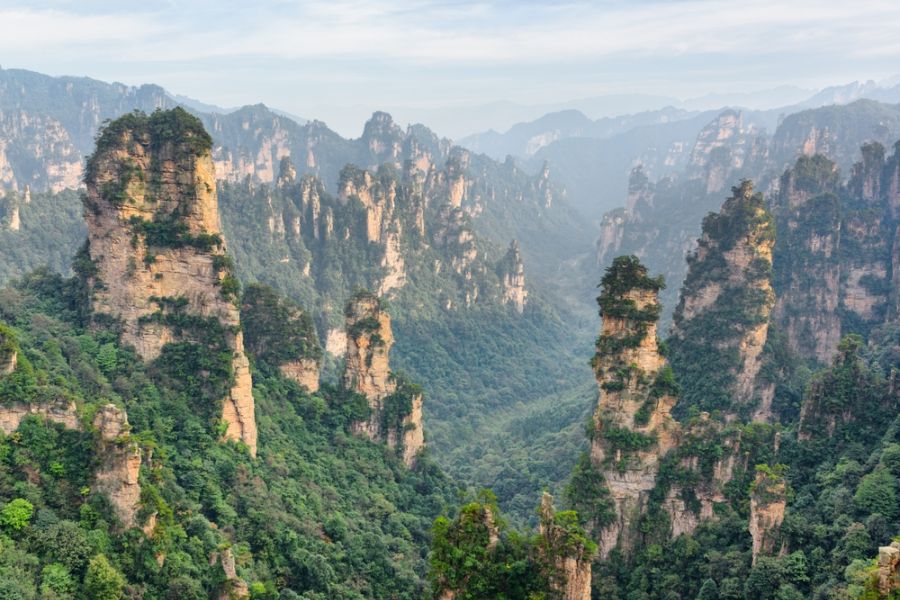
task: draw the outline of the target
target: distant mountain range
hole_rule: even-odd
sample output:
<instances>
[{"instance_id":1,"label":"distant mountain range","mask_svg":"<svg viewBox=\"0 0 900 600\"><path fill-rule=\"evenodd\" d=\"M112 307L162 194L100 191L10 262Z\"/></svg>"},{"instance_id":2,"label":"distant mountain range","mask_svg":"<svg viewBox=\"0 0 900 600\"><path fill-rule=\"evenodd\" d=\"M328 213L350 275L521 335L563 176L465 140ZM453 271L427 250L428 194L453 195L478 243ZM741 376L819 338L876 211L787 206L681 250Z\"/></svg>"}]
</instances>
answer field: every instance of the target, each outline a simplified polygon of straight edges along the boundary
<instances>
[{"instance_id":1,"label":"distant mountain range","mask_svg":"<svg viewBox=\"0 0 900 600\"><path fill-rule=\"evenodd\" d=\"M612 137L636 127L689 119L703 112L729 107L768 112L777 118L769 126L774 128L778 115L835 104L847 104L860 99L869 99L887 103L900 103L900 84L881 85L871 80L829 87L816 91L786 86L758 92L727 94L712 94L684 101L662 97L644 97L648 104L654 99L663 103L646 108L640 104L624 104L620 113L607 114L603 111L598 115L596 109L604 98L567 103L574 106L546 113L535 119L515 123L504 134L492 129L460 138L457 143L471 150L484 153L501 160L508 155L516 157L533 156L542 148L562 139L577 137L600 139Z\"/></svg>"}]
</instances>

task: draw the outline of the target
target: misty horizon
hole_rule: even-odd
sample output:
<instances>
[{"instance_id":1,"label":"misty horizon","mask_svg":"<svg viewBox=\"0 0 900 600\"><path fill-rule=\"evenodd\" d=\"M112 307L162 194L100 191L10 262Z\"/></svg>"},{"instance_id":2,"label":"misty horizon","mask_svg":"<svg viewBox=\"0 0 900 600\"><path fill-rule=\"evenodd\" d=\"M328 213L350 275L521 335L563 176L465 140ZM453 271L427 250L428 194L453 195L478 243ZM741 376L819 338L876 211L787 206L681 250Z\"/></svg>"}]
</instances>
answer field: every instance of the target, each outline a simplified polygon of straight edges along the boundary
<instances>
[{"instance_id":1,"label":"misty horizon","mask_svg":"<svg viewBox=\"0 0 900 600\"><path fill-rule=\"evenodd\" d=\"M785 96L788 105L823 88L858 81L896 81L900 48L893 33L900 29L900 5L872 0L853 4L801 2L785 7L778 3L655 2L476 3L467 1L302 3L298 5L199 2L184 6L150 6L98 1L78 4L56 1L7 3L0 11L0 54L3 67L134 84L157 83L172 93L225 108L261 103L303 118L321 120L343 135L359 135L363 122L375 109L390 112L401 122L422 121L435 112L438 132L455 138L490 128L500 131L518 121L563 108L579 108L579 101L610 96L635 96L622 114L663 107L672 101L746 95ZM497 107L510 114L489 128L474 120L469 128L449 131L458 119L446 115ZM774 99L761 99L749 108L773 108L781 104ZM613 113L581 110L593 119Z\"/></svg>"}]
</instances>

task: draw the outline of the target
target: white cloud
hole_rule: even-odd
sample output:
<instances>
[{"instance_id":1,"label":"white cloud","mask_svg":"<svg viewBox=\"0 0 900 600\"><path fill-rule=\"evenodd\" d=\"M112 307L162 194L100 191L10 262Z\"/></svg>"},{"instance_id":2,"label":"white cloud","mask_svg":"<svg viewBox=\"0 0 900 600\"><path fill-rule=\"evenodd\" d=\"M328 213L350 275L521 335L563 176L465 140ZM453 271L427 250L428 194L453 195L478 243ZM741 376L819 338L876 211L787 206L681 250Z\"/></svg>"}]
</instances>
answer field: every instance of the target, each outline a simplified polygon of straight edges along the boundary
<instances>
[{"instance_id":1,"label":"white cloud","mask_svg":"<svg viewBox=\"0 0 900 600\"><path fill-rule=\"evenodd\" d=\"M176 7L141 15L105 14L86 15L58 10L0 10L0 48L5 52L79 46L77 52L102 55L111 44L123 43L122 59L183 62L206 58L269 57L293 60L328 58L391 61L413 64L543 64L561 61L590 61L626 54L638 56L663 56L720 53L763 54L841 49L863 55L896 54L896 32L900 30L900 3L875 0L840 2L764 0L723 2L699 0L599 6L586 3L544 5L524 3L509 4L340 0L325 1L268 5L256 15L244 9L232 15L226 5L219 13L210 8L181 15Z\"/></svg>"},{"instance_id":2,"label":"white cloud","mask_svg":"<svg viewBox=\"0 0 900 600\"><path fill-rule=\"evenodd\" d=\"M49 49L66 49L75 45L88 48L89 53L93 47L139 42L153 35L165 35L166 29L160 23L137 16L107 14L95 15L83 15L68 11L50 9L44 10L19 9L0 10L0 47L5 53L16 52L45 51Z\"/></svg>"},{"instance_id":3,"label":"white cloud","mask_svg":"<svg viewBox=\"0 0 900 600\"><path fill-rule=\"evenodd\" d=\"M747 85L758 87L782 84L822 85L893 74L900 55L900 3L895 0L678 0L626 0L546 2L519 0L262 0L252 3L235 0L136 2L128 0L24 0L15 8L0 7L0 58L6 67L18 66L53 73L64 72L137 83L154 82L220 105L263 101L296 111L336 103L429 105L509 99L532 102L615 91L635 91L690 96Z\"/></svg>"}]
</instances>

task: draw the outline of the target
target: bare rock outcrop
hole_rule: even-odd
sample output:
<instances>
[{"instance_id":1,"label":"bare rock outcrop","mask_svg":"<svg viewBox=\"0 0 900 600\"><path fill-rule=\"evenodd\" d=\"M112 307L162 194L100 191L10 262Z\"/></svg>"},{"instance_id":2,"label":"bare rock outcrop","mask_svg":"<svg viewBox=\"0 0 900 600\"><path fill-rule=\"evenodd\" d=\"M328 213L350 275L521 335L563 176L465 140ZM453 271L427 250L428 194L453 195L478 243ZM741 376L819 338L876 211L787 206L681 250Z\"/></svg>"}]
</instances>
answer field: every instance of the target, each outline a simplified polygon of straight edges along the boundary
<instances>
[{"instance_id":1,"label":"bare rock outcrop","mask_svg":"<svg viewBox=\"0 0 900 600\"><path fill-rule=\"evenodd\" d=\"M0 378L10 374L16 369L18 360L18 350L16 345L11 336L0 329Z\"/></svg>"},{"instance_id":2,"label":"bare rock outcrop","mask_svg":"<svg viewBox=\"0 0 900 600\"><path fill-rule=\"evenodd\" d=\"M18 402L0 406L0 430L7 436L17 430L23 419L31 415L36 415L50 422L58 423L69 429L80 431L81 427L75 402L60 401L52 403L30 404Z\"/></svg>"},{"instance_id":3,"label":"bare rock outcrop","mask_svg":"<svg viewBox=\"0 0 900 600\"><path fill-rule=\"evenodd\" d=\"M497 270L500 280L502 297L504 302L514 307L519 314L523 314L528 294L525 285L525 278L524 267L518 242L513 239L503 260L499 264Z\"/></svg>"},{"instance_id":4,"label":"bare rock outcrop","mask_svg":"<svg viewBox=\"0 0 900 600\"><path fill-rule=\"evenodd\" d=\"M693 171L693 176L702 178L705 182L706 194L721 192L734 171L742 168L748 164L759 163L766 157L767 151L765 138L761 131L751 124L745 124L743 114L739 111L728 109L721 113L699 133L691 153L689 164L689 171Z\"/></svg>"},{"instance_id":5,"label":"bare rock outcrop","mask_svg":"<svg viewBox=\"0 0 900 600\"><path fill-rule=\"evenodd\" d=\"M559 519L553 505L552 497L545 492L541 500L539 532L541 537L541 549L545 561L549 562L550 573L548 575L551 597L561 600L590 600L591 595L592 562L596 548L588 545L587 540L577 538Z\"/></svg>"},{"instance_id":6,"label":"bare rock outcrop","mask_svg":"<svg viewBox=\"0 0 900 600\"><path fill-rule=\"evenodd\" d=\"M92 424L98 433L97 452L101 463L95 474L95 490L107 496L117 516L126 529L136 525L136 517L139 506L141 490L139 480L142 452L137 443L130 438L130 428L125 411L112 404L107 404L98 411Z\"/></svg>"},{"instance_id":7,"label":"bare rock outcrop","mask_svg":"<svg viewBox=\"0 0 900 600\"><path fill-rule=\"evenodd\" d=\"M342 169L339 187L339 201L345 204L353 199L360 202L365 210L366 218L365 236L368 242L382 245L384 249L381 264L385 272L378 286L379 294L385 294L406 284L406 266L401 246L404 220L396 213L399 194L403 194L405 199L411 190L402 185L392 172L384 169L380 170L374 175L368 171L362 171L350 165Z\"/></svg>"},{"instance_id":8,"label":"bare rock outcrop","mask_svg":"<svg viewBox=\"0 0 900 600\"><path fill-rule=\"evenodd\" d=\"M217 562L222 568L225 581L217 596L218 600L242 600L249 597L250 593L248 584L238 576L235 562L235 558L231 547L227 547L218 552L213 553L210 559L210 564L214 566Z\"/></svg>"},{"instance_id":9,"label":"bare rock outcrop","mask_svg":"<svg viewBox=\"0 0 900 600\"><path fill-rule=\"evenodd\" d=\"M778 264L775 283L778 299L773 315L786 334L790 348L802 356L813 356L819 364L828 365L844 333L878 327L897 315L898 245L897 239L898 195L900 176L900 146L895 146L893 155L886 157L884 147L876 141L862 145L860 161L855 164L846 186L841 184L836 164L824 156L801 157L781 178L779 194L772 209L778 220L779 239L775 251Z\"/></svg>"},{"instance_id":10,"label":"bare rock outcrop","mask_svg":"<svg viewBox=\"0 0 900 600\"><path fill-rule=\"evenodd\" d=\"M888 546L879 547L878 564L878 591L881 598L887 599L900 588L900 542L893 542Z\"/></svg>"},{"instance_id":11,"label":"bare rock outcrop","mask_svg":"<svg viewBox=\"0 0 900 600\"><path fill-rule=\"evenodd\" d=\"M675 444L678 427L670 413L676 401L665 381L664 369L666 362L659 352L655 329L660 309L657 297L662 282L649 276L636 257L617 257L602 280L602 292L599 299L602 326L593 365L600 390L598 405L594 413L591 449L591 459L604 475L616 515L615 520L597 533L601 558L606 557L616 546L628 553L634 542L633 521L645 510L650 491L654 488L660 460Z\"/></svg>"},{"instance_id":12,"label":"bare rock outcrop","mask_svg":"<svg viewBox=\"0 0 900 600\"><path fill-rule=\"evenodd\" d=\"M362 395L367 399L370 411L368 419L355 423L352 428L354 432L378 441L385 441L391 448L396 448L407 465L412 466L418 453L424 446L422 415L423 396L421 388L398 377L389 369L389 353L394 341L389 314L384 310L379 298L367 292L360 292L353 297L346 307L347 344L346 349L346 365L342 384L347 389Z\"/></svg>"},{"instance_id":13,"label":"bare rock outcrop","mask_svg":"<svg viewBox=\"0 0 900 600\"><path fill-rule=\"evenodd\" d=\"M255 456L257 435L249 364L244 353L238 307L234 304L237 281L231 274L219 223L215 174L210 153L211 141L199 121L179 108L150 115L130 114L109 124L98 139L96 153L87 161L85 208L93 273L87 273L95 315L105 315L121 323L122 341L133 346L146 361L159 358L165 345L172 342L195 342L215 330L220 344L232 352L232 387L222 400L221 418L227 425L226 438L245 442ZM188 320L197 327L184 327Z\"/></svg>"},{"instance_id":14,"label":"bare rock outcrop","mask_svg":"<svg viewBox=\"0 0 900 600\"><path fill-rule=\"evenodd\" d=\"M681 300L675 312L671 339L672 362L682 385L682 402L709 411L721 409L730 421L742 413L762 421L770 420L774 385L760 380L764 348L767 338L769 319L775 300L771 279L772 255L775 242L774 220L766 209L761 194L754 194L752 183L746 180L732 190L732 196L725 201L720 212L706 216L697 248L688 258L689 270L683 286ZM710 394L708 388L710 377L715 378L721 398ZM710 360L701 359L704 352L713 354Z\"/></svg>"},{"instance_id":15,"label":"bare rock outcrop","mask_svg":"<svg viewBox=\"0 0 900 600\"><path fill-rule=\"evenodd\" d=\"M279 365L279 369L283 376L294 381L305 388L311 393L319 390L320 384L320 366L319 362L312 358L302 358Z\"/></svg>"},{"instance_id":16,"label":"bare rock outcrop","mask_svg":"<svg viewBox=\"0 0 900 600\"><path fill-rule=\"evenodd\" d=\"M346 366L343 378L344 387L363 395L372 402L379 401L396 391L396 384L392 378L389 366L389 354L394 342L390 317L382 308L381 302L378 297L367 293L359 293L347 304L346 317L347 343L346 350Z\"/></svg>"},{"instance_id":17,"label":"bare rock outcrop","mask_svg":"<svg viewBox=\"0 0 900 600\"><path fill-rule=\"evenodd\" d=\"M780 540L780 528L784 518L787 500L787 484L782 473L777 467L773 469L765 466L758 466L755 480L751 486L750 499L751 514L748 528L752 538L752 558L754 565L759 555L769 555L775 552Z\"/></svg>"}]
</instances>

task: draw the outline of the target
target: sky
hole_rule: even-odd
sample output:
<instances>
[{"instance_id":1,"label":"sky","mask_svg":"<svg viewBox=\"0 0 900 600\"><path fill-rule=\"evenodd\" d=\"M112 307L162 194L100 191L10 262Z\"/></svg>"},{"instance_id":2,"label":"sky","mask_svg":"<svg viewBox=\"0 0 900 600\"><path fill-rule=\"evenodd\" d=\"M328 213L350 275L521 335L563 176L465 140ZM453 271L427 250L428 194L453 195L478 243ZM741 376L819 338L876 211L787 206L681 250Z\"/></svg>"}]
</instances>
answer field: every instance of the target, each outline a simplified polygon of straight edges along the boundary
<instances>
[{"instance_id":1,"label":"sky","mask_svg":"<svg viewBox=\"0 0 900 600\"><path fill-rule=\"evenodd\" d=\"M900 71L900 5L897 0L631 0L540 2L526 0L491 2L472 0L315 0L299 2L280 0L172 0L131 2L127 0L0 0L0 67L25 68L53 75L81 75L129 84L157 83L172 92L226 107L262 102L297 115L324 120L343 134L359 134L365 116L378 109L435 114L455 108L498 103L551 106L571 100L611 94L647 94L684 99L710 93L760 90L785 85L813 89L852 81L895 77Z\"/></svg>"}]
</instances>

